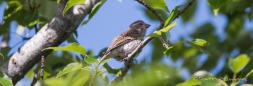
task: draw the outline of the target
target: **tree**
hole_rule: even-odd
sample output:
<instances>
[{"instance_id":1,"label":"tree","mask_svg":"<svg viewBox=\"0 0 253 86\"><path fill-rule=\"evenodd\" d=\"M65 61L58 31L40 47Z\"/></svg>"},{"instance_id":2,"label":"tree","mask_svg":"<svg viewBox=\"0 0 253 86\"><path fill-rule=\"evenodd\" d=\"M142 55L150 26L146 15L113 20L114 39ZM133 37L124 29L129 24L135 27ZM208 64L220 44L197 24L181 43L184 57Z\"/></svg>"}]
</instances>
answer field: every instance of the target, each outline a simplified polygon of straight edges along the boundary
<instances>
[{"instance_id":1,"label":"tree","mask_svg":"<svg viewBox=\"0 0 253 86\"><path fill-rule=\"evenodd\" d=\"M7 85L16 84L22 78L26 76L32 79L31 85L34 85L39 78L38 75L40 75L42 84L51 85L71 85L75 86L84 85L96 86L105 85L153 85L223 85L252 84L253 75L252 77L253 68L249 63L252 63L252 46L253 42L250 35L252 31L245 26L253 18L252 5L252 1L248 0L235 1L221 0L206 0L214 16L221 15L226 16L227 24L224 24L224 35L226 35L223 40L219 40L219 35L215 34L214 30L218 30L216 26L209 22L201 24L195 29L193 33L189 33L188 37L195 40L187 40L183 37L175 42L171 41L167 33L172 31L171 29L176 26L182 26L194 20L198 20L197 11L198 5L201 1L190 0L181 6L174 6L170 13L165 0L153 1L155 0L136 0L135 3L139 3L138 5L143 7L142 12L152 21L160 23L153 33L147 35L142 45L139 46L125 63L125 67L119 69L105 63L103 64L104 70L93 66L97 64L97 57L101 56L104 49L101 49L101 53L97 55L91 50L86 50L86 48L79 44L77 40L78 35L76 30L79 25L88 25L92 19L102 5L108 1L104 0L43 0L11 1L5 0L0 3L7 3L8 8L4 12L3 22L1 26L0 34L2 35L1 50L1 54L3 58L1 61L3 74L1 76L5 74L11 79L1 77L0 81L2 85ZM16 21L18 25L23 26L30 30L34 30L36 34L32 37L22 37L23 40L29 40L23 45L12 55L7 56L11 49L15 49L15 47L10 47L10 35L13 34L10 29L12 21ZM151 58L151 62L141 61L137 64L133 64L132 57L138 52L146 52L141 49L149 43L152 44L153 50L147 58ZM160 61L165 58L170 59L173 63L182 62L175 67ZM106 72L116 75L116 78L109 82ZM187 71L191 76L184 79L184 75L178 73ZM66 40L70 44L56 47ZM51 50L57 50L68 51L60 54ZM181 19L184 23L176 23L178 19ZM88 20L83 21L87 14L89 14ZM50 10L42 11L49 7ZM80 54L74 54L70 52L75 52ZM205 58L205 61L199 60ZM218 73L212 73L213 70ZM131 69L131 73L127 72ZM221 67L216 69L216 66ZM217 64L212 63L217 62ZM225 65L220 65L222 63ZM41 69L39 74L40 67Z\"/></svg>"}]
</instances>

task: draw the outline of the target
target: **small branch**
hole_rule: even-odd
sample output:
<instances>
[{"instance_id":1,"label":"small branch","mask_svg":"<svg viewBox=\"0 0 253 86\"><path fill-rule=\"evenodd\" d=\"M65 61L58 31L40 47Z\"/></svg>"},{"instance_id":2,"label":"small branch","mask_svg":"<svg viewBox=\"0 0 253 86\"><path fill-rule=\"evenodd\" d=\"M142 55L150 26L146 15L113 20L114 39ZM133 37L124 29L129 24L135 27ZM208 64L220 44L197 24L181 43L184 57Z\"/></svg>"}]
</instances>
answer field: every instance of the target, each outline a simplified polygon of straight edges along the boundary
<instances>
[{"instance_id":1,"label":"small branch","mask_svg":"<svg viewBox=\"0 0 253 86\"><path fill-rule=\"evenodd\" d=\"M41 62L40 62L38 63L37 64L37 65L34 71L34 75L33 80L31 84L31 86L34 86L36 83L38 79L38 75L39 69L41 65Z\"/></svg>"},{"instance_id":2,"label":"small branch","mask_svg":"<svg viewBox=\"0 0 253 86\"><path fill-rule=\"evenodd\" d=\"M165 22L163 18L162 18L160 14L158 14L156 10L149 6L142 0L136 0L136 1L144 6L154 14L159 20L161 24L160 25L158 30L163 28Z\"/></svg>"},{"instance_id":3,"label":"small branch","mask_svg":"<svg viewBox=\"0 0 253 86\"><path fill-rule=\"evenodd\" d=\"M164 40L162 37L159 37L159 39L165 48L168 49L169 47L169 46Z\"/></svg>"},{"instance_id":4,"label":"small branch","mask_svg":"<svg viewBox=\"0 0 253 86\"><path fill-rule=\"evenodd\" d=\"M177 15L173 20L173 21L186 11L187 8L192 5L195 1L196 0L190 0L186 5L179 10Z\"/></svg>"},{"instance_id":5,"label":"small branch","mask_svg":"<svg viewBox=\"0 0 253 86\"><path fill-rule=\"evenodd\" d=\"M40 76L42 80L42 86L45 86L44 79L44 65L45 67L44 62L45 62L44 57L45 59L44 54L41 58L41 67Z\"/></svg>"},{"instance_id":6,"label":"small branch","mask_svg":"<svg viewBox=\"0 0 253 86\"><path fill-rule=\"evenodd\" d=\"M138 54L140 51L141 53L142 48L149 42L154 38L152 37L148 37L143 41L142 42L131 54L130 54L128 58L130 58L125 62L125 66L127 66L121 70L121 74L115 79L113 80L111 85L115 86L116 85L121 81L122 81L123 78L126 74L131 66L132 62L134 56ZM158 30L162 29L164 25L164 21L161 17L154 9L149 6L142 0L138 0L136 1L143 5L154 14L155 14L158 19L159 19L160 23L159 29L158 27L157 30ZM187 8L194 3L195 0L190 0L181 10L180 8L178 15L177 13L177 17L174 18L173 21L179 16L183 13L184 13ZM161 42L165 45L167 45L163 39L159 38ZM167 48L168 50L168 46L164 46Z\"/></svg>"},{"instance_id":7,"label":"small branch","mask_svg":"<svg viewBox=\"0 0 253 86\"><path fill-rule=\"evenodd\" d=\"M159 20L161 23L164 23L164 19L162 18L160 14L158 14L156 10L149 6L142 0L135 0L138 2L143 5L154 14L155 14L155 15Z\"/></svg>"}]
</instances>

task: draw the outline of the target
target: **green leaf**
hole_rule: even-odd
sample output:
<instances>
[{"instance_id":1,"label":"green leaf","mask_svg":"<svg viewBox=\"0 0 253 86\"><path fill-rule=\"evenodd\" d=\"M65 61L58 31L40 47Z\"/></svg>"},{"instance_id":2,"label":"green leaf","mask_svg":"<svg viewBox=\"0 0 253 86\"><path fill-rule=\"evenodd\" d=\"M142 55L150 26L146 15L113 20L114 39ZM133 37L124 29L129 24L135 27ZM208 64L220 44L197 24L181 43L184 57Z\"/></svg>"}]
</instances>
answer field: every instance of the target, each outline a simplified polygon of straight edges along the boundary
<instances>
[{"instance_id":1,"label":"green leaf","mask_svg":"<svg viewBox=\"0 0 253 86\"><path fill-rule=\"evenodd\" d=\"M168 26L173 20L177 15L178 13L178 9L182 6L176 6L172 11L170 15L167 19L164 25L164 27Z\"/></svg>"},{"instance_id":2,"label":"green leaf","mask_svg":"<svg viewBox=\"0 0 253 86\"><path fill-rule=\"evenodd\" d=\"M171 46L166 50L165 49L164 54L168 57L173 51L174 47L172 46Z\"/></svg>"},{"instance_id":3,"label":"green leaf","mask_svg":"<svg viewBox=\"0 0 253 86\"><path fill-rule=\"evenodd\" d=\"M58 78L53 77L45 79L45 82L47 86L64 86L65 85L64 82L67 82L62 78Z\"/></svg>"},{"instance_id":4,"label":"green leaf","mask_svg":"<svg viewBox=\"0 0 253 86\"><path fill-rule=\"evenodd\" d=\"M84 58L84 61L89 64L96 63L99 61L97 60L93 57L89 55L88 54L87 58Z\"/></svg>"},{"instance_id":5,"label":"green leaf","mask_svg":"<svg viewBox=\"0 0 253 86\"><path fill-rule=\"evenodd\" d=\"M82 64L76 63L71 63L67 65L63 70L59 71L59 72L56 77L57 78L61 77L61 76L70 72L72 72L82 68Z\"/></svg>"},{"instance_id":6,"label":"green leaf","mask_svg":"<svg viewBox=\"0 0 253 86\"><path fill-rule=\"evenodd\" d=\"M106 62L103 66L107 71L108 73L115 74L115 75L118 74L118 71L119 73L122 68L114 68L110 67Z\"/></svg>"},{"instance_id":7,"label":"green leaf","mask_svg":"<svg viewBox=\"0 0 253 86\"><path fill-rule=\"evenodd\" d=\"M1 86L13 86L12 82L10 78L4 74L5 77L4 78L0 77L0 80Z\"/></svg>"},{"instance_id":8,"label":"green leaf","mask_svg":"<svg viewBox=\"0 0 253 86\"><path fill-rule=\"evenodd\" d=\"M229 0L207 0L209 7L210 5L213 9L214 14L217 15L220 8L221 7Z\"/></svg>"},{"instance_id":9,"label":"green leaf","mask_svg":"<svg viewBox=\"0 0 253 86\"><path fill-rule=\"evenodd\" d=\"M4 56L0 53L0 58L3 58L4 60Z\"/></svg>"},{"instance_id":10,"label":"green leaf","mask_svg":"<svg viewBox=\"0 0 253 86\"><path fill-rule=\"evenodd\" d=\"M147 3L145 4L147 4L153 8L157 8L162 9L168 12L170 12L166 4L165 0L145 0L143 1Z\"/></svg>"},{"instance_id":11,"label":"green leaf","mask_svg":"<svg viewBox=\"0 0 253 86\"><path fill-rule=\"evenodd\" d=\"M224 5L227 1L228 0L207 0L209 6L210 6L215 9L218 8L219 8Z\"/></svg>"},{"instance_id":12,"label":"green leaf","mask_svg":"<svg viewBox=\"0 0 253 86\"><path fill-rule=\"evenodd\" d=\"M202 47L206 46L207 43L208 42L202 39L196 39L195 42L195 44L201 46Z\"/></svg>"},{"instance_id":13,"label":"green leaf","mask_svg":"<svg viewBox=\"0 0 253 86\"><path fill-rule=\"evenodd\" d=\"M85 47L78 44L74 42L75 43L72 43L66 46L60 47L49 47L43 50L49 49L53 49L54 51L59 50L73 52L79 53L85 55L86 55L86 51Z\"/></svg>"},{"instance_id":14,"label":"green leaf","mask_svg":"<svg viewBox=\"0 0 253 86\"><path fill-rule=\"evenodd\" d=\"M60 1L61 0L57 0L57 5Z\"/></svg>"},{"instance_id":15,"label":"green leaf","mask_svg":"<svg viewBox=\"0 0 253 86\"><path fill-rule=\"evenodd\" d=\"M87 81L89 77L89 70L81 69L79 71L78 69L77 75L74 76L74 78L72 78L68 85L69 86L83 86Z\"/></svg>"},{"instance_id":16,"label":"green leaf","mask_svg":"<svg viewBox=\"0 0 253 86\"><path fill-rule=\"evenodd\" d=\"M72 6L73 6L77 4L85 4L83 3L87 0L69 0L66 5L62 13L63 16ZM58 1L57 0L57 2L58 2Z\"/></svg>"},{"instance_id":17,"label":"green leaf","mask_svg":"<svg viewBox=\"0 0 253 86\"><path fill-rule=\"evenodd\" d=\"M169 25L166 27L160 30L154 32L154 33L147 35L150 37L161 37L162 36L162 32L167 32L172 28L178 25L176 24L178 23L174 23L170 25Z\"/></svg>"},{"instance_id":18,"label":"green leaf","mask_svg":"<svg viewBox=\"0 0 253 86\"><path fill-rule=\"evenodd\" d=\"M107 0L102 0L96 4L92 9L90 14L88 20L86 20L81 24L83 25L87 24L89 21L96 13L100 8Z\"/></svg>"},{"instance_id":19,"label":"green leaf","mask_svg":"<svg viewBox=\"0 0 253 86\"><path fill-rule=\"evenodd\" d=\"M178 25L176 24L178 23L175 23L171 24L160 30L159 31L163 32L167 32L172 28Z\"/></svg>"},{"instance_id":20,"label":"green leaf","mask_svg":"<svg viewBox=\"0 0 253 86\"><path fill-rule=\"evenodd\" d=\"M156 38L161 37L162 33L161 31L155 31L154 33L147 35L150 37L158 37Z\"/></svg>"},{"instance_id":21,"label":"green leaf","mask_svg":"<svg viewBox=\"0 0 253 86\"><path fill-rule=\"evenodd\" d=\"M210 57L211 55L211 54L198 45L197 45L195 41L186 41L185 43L189 44L190 45L200 51L209 55Z\"/></svg>"},{"instance_id":22,"label":"green leaf","mask_svg":"<svg viewBox=\"0 0 253 86\"><path fill-rule=\"evenodd\" d=\"M250 61L250 57L249 59L248 55L244 54L241 54L235 58L230 58L229 61L229 66L232 71L236 74L240 72L248 63Z\"/></svg>"}]
</instances>

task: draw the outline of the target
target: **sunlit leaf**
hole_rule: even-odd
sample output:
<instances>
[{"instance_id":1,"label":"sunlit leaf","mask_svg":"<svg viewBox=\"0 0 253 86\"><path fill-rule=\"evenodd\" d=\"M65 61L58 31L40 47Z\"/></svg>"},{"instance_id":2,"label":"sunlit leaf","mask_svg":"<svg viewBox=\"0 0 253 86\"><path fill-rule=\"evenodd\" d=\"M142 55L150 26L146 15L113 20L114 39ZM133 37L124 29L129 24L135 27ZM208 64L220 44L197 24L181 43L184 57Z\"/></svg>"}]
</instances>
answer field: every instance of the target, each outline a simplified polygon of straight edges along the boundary
<instances>
[{"instance_id":1,"label":"sunlit leaf","mask_svg":"<svg viewBox=\"0 0 253 86\"><path fill-rule=\"evenodd\" d=\"M161 37L162 36L162 32L166 33L167 32L174 27L177 26L177 23L173 23L173 24L166 26L166 27L154 32L154 33L147 35L150 37Z\"/></svg>"},{"instance_id":2,"label":"sunlit leaf","mask_svg":"<svg viewBox=\"0 0 253 86\"><path fill-rule=\"evenodd\" d=\"M163 32L167 32L174 27L177 26L177 23L172 23L174 24L171 24L160 30L159 31Z\"/></svg>"},{"instance_id":3,"label":"sunlit leaf","mask_svg":"<svg viewBox=\"0 0 253 86\"><path fill-rule=\"evenodd\" d=\"M167 17L166 23L165 21L164 27L168 26L173 20L177 15L178 13L178 9L182 6L176 6L172 11L169 17L168 19Z\"/></svg>"},{"instance_id":4,"label":"sunlit leaf","mask_svg":"<svg viewBox=\"0 0 253 86\"><path fill-rule=\"evenodd\" d=\"M87 24L89 21L96 13L100 8L107 0L102 0L96 4L92 9L90 14L88 20L86 20L81 24L83 25Z\"/></svg>"},{"instance_id":5,"label":"sunlit leaf","mask_svg":"<svg viewBox=\"0 0 253 86\"><path fill-rule=\"evenodd\" d=\"M161 37L162 33L161 31L155 31L154 33L147 35L150 37Z\"/></svg>"},{"instance_id":6,"label":"sunlit leaf","mask_svg":"<svg viewBox=\"0 0 253 86\"><path fill-rule=\"evenodd\" d=\"M89 78L89 70L79 69L81 70L77 72L78 74L73 77L69 83L68 86L82 86L86 83Z\"/></svg>"},{"instance_id":7,"label":"sunlit leaf","mask_svg":"<svg viewBox=\"0 0 253 86\"><path fill-rule=\"evenodd\" d=\"M210 57L211 55L211 54L205 50L199 45L198 44L198 43L200 44L204 43L204 40L200 39L199 40L198 38L198 42L197 44L196 42L197 40L195 41L191 41L185 40L179 41L173 44L172 46L174 46L174 47L180 44L185 43L186 43L190 45L196 49L200 51L209 55Z\"/></svg>"},{"instance_id":8,"label":"sunlit leaf","mask_svg":"<svg viewBox=\"0 0 253 86\"><path fill-rule=\"evenodd\" d=\"M247 56L249 55L243 54L240 55L235 58L230 58L229 61L229 66L232 71L237 74L238 73L247 65L250 60L251 59Z\"/></svg>"},{"instance_id":9,"label":"sunlit leaf","mask_svg":"<svg viewBox=\"0 0 253 86\"><path fill-rule=\"evenodd\" d=\"M57 0L57 5L60 1L61 0Z\"/></svg>"},{"instance_id":10,"label":"sunlit leaf","mask_svg":"<svg viewBox=\"0 0 253 86\"><path fill-rule=\"evenodd\" d=\"M58 78L65 74L67 74L67 73L75 71L82 68L82 64L76 63L71 63L67 65L63 70L59 71L59 72L56 77Z\"/></svg>"},{"instance_id":11,"label":"sunlit leaf","mask_svg":"<svg viewBox=\"0 0 253 86\"><path fill-rule=\"evenodd\" d=\"M200 46L195 43L195 41L186 41L185 43L189 44L190 45L200 51L209 55L210 57L211 55L212 54L208 54L210 53L205 50Z\"/></svg>"},{"instance_id":12,"label":"sunlit leaf","mask_svg":"<svg viewBox=\"0 0 253 86\"><path fill-rule=\"evenodd\" d=\"M12 81L8 76L4 74L4 78L2 77L0 77L0 82L1 86L13 86Z\"/></svg>"},{"instance_id":13,"label":"sunlit leaf","mask_svg":"<svg viewBox=\"0 0 253 86\"><path fill-rule=\"evenodd\" d=\"M208 42L202 39L196 39L195 42L195 44L201 46L202 47L206 46L207 43Z\"/></svg>"},{"instance_id":14,"label":"sunlit leaf","mask_svg":"<svg viewBox=\"0 0 253 86\"><path fill-rule=\"evenodd\" d=\"M56 51L57 50L67 51L72 52L80 53L81 54L86 55L86 51L85 47L80 45L76 43L72 43L66 46L60 47L49 47L43 50L50 49L52 49Z\"/></svg>"},{"instance_id":15,"label":"sunlit leaf","mask_svg":"<svg viewBox=\"0 0 253 86\"><path fill-rule=\"evenodd\" d=\"M97 60L93 57L89 55L85 58L84 57L84 61L89 64L96 63L99 61Z\"/></svg>"},{"instance_id":16,"label":"sunlit leaf","mask_svg":"<svg viewBox=\"0 0 253 86\"><path fill-rule=\"evenodd\" d=\"M45 79L45 82L47 86L64 86L65 85L64 82L67 82L62 78L58 78L53 77Z\"/></svg>"},{"instance_id":17,"label":"sunlit leaf","mask_svg":"<svg viewBox=\"0 0 253 86\"><path fill-rule=\"evenodd\" d=\"M170 12L166 4L165 0L144 0L144 2L145 2L150 6L154 8L157 8L162 9L168 12Z\"/></svg>"},{"instance_id":18,"label":"sunlit leaf","mask_svg":"<svg viewBox=\"0 0 253 86\"><path fill-rule=\"evenodd\" d=\"M174 47L172 46L170 46L165 52L164 50L164 54L168 57L173 51Z\"/></svg>"},{"instance_id":19,"label":"sunlit leaf","mask_svg":"<svg viewBox=\"0 0 253 86\"><path fill-rule=\"evenodd\" d=\"M63 16L72 6L73 6L77 4L85 4L83 3L87 0L69 0L66 5L62 13ZM57 2L58 2L58 1L57 0Z\"/></svg>"},{"instance_id":20,"label":"sunlit leaf","mask_svg":"<svg viewBox=\"0 0 253 86\"><path fill-rule=\"evenodd\" d=\"M4 59L4 57L0 52L0 60L1 58Z\"/></svg>"}]
</instances>

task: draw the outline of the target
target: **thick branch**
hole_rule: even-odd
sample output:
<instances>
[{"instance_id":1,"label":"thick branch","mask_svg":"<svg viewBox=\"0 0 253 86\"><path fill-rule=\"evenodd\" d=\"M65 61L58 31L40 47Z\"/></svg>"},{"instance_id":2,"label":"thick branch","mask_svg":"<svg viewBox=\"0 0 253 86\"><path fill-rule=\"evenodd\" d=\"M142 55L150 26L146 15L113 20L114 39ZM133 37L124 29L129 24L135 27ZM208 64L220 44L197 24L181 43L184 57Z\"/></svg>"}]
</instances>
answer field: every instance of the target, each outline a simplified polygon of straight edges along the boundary
<instances>
[{"instance_id":1,"label":"thick branch","mask_svg":"<svg viewBox=\"0 0 253 86\"><path fill-rule=\"evenodd\" d=\"M55 46L57 46L65 40L66 40L71 33L75 31L82 21L86 15L90 12L94 5L100 1L101 0L86 0L86 2L82 5L77 5L72 9L69 10L66 14L62 15L62 12L68 0L60 0L60 3L58 4L58 8L56 12L55 16L51 21L41 28L42 29L17 51L3 67L0 69L12 79L13 84L16 84L20 79L24 77L24 76L35 64L39 62L42 55L46 56L51 52L53 52L49 50L43 51L42 50L48 47Z\"/></svg>"},{"instance_id":2,"label":"thick branch","mask_svg":"<svg viewBox=\"0 0 253 86\"><path fill-rule=\"evenodd\" d=\"M145 45L153 39L153 37L148 37L143 41L142 42L142 43L130 54L128 58L129 58L125 63L125 67L121 70L121 74L113 81L112 80L112 85L117 85L123 78L127 73L129 69L130 68L132 63L133 57L139 53ZM139 3L143 5L154 14L156 15L156 16L159 20L161 22L159 28L156 30L162 29L164 25L164 23L163 19L159 19L161 18L159 14L152 8L146 4L143 0L137 0ZM178 14L176 15L178 16L173 19L174 21L179 16L184 13L187 8L191 5L192 5L192 3L196 0L190 0L182 9L180 9Z\"/></svg>"}]
</instances>

